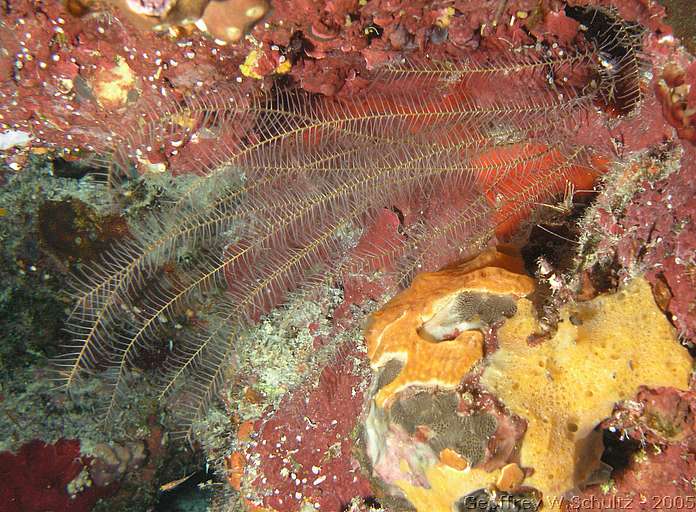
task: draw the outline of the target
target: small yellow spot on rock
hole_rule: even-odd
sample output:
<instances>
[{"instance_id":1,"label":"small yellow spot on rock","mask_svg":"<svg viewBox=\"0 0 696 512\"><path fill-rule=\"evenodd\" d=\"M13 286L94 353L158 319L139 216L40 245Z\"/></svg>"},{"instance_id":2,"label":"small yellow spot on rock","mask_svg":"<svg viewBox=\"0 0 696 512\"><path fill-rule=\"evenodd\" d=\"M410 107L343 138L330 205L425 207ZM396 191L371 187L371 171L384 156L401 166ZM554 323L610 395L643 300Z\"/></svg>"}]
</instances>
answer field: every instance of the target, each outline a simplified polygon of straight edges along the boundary
<instances>
[{"instance_id":1,"label":"small yellow spot on rock","mask_svg":"<svg viewBox=\"0 0 696 512\"><path fill-rule=\"evenodd\" d=\"M183 128L191 130L195 128L196 124L196 120L189 110L185 109L177 113L171 117L171 122Z\"/></svg>"},{"instance_id":2,"label":"small yellow spot on rock","mask_svg":"<svg viewBox=\"0 0 696 512\"><path fill-rule=\"evenodd\" d=\"M455 9L451 6L446 8L443 12L437 19L435 23L438 27L445 28L450 25L451 19L455 13Z\"/></svg>"},{"instance_id":3,"label":"small yellow spot on rock","mask_svg":"<svg viewBox=\"0 0 696 512\"><path fill-rule=\"evenodd\" d=\"M96 74L93 80L93 88L96 99L101 106L107 109L114 109L124 106L128 100L128 95L135 85L135 75L123 57L117 56L115 66L108 68L101 68Z\"/></svg>"},{"instance_id":4,"label":"small yellow spot on rock","mask_svg":"<svg viewBox=\"0 0 696 512\"><path fill-rule=\"evenodd\" d=\"M167 169L166 164L162 162L158 163L151 163L148 159L144 158L139 158L138 163L141 170L148 173L159 174L164 173Z\"/></svg>"},{"instance_id":5,"label":"small yellow spot on rock","mask_svg":"<svg viewBox=\"0 0 696 512\"><path fill-rule=\"evenodd\" d=\"M249 8L245 11L245 16L249 18L254 20L258 19L263 16L266 11L265 7L261 5L256 5L258 6L253 6Z\"/></svg>"},{"instance_id":6,"label":"small yellow spot on rock","mask_svg":"<svg viewBox=\"0 0 696 512\"><path fill-rule=\"evenodd\" d=\"M276 67L275 72L278 74L285 74L289 72L291 70L292 66L291 62L289 60L285 60L285 61L281 63Z\"/></svg>"},{"instance_id":7,"label":"small yellow spot on rock","mask_svg":"<svg viewBox=\"0 0 696 512\"><path fill-rule=\"evenodd\" d=\"M73 80L66 78L60 78L58 81L58 91L63 94L67 94L72 91L72 90L74 86Z\"/></svg>"},{"instance_id":8,"label":"small yellow spot on rock","mask_svg":"<svg viewBox=\"0 0 696 512\"><path fill-rule=\"evenodd\" d=\"M239 68L242 74L250 78L258 79L262 79L262 76L258 74L255 70L257 64L260 58L260 53L256 50L252 50L247 56L243 64L240 65Z\"/></svg>"},{"instance_id":9,"label":"small yellow spot on rock","mask_svg":"<svg viewBox=\"0 0 696 512\"><path fill-rule=\"evenodd\" d=\"M226 29L226 33L229 40L236 40L240 38L241 36L241 29L237 27L229 27L227 28Z\"/></svg>"}]
</instances>

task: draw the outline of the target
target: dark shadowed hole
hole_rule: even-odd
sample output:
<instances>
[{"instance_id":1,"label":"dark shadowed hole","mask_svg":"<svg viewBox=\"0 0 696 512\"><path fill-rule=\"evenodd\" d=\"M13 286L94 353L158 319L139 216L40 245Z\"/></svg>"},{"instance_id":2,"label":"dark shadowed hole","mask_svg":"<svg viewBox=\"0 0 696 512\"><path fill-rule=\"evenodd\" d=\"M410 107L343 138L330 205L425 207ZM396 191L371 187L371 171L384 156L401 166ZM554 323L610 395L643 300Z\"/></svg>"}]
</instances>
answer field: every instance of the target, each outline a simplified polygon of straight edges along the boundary
<instances>
[{"instance_id":1,"label":"dark shadowed hole","mask_svg":"<svg viewBox=\"0 0 696 512\"><path fill-rule=\"evenodd\" d=\"M61 158L58 158L53 161L53 173L56 177L78 179L82 178L92 170L90 166L85 164L82 160L72 161L65 160Z\"/></svg>"},{"instance_id":2,"label":"dark shadowed hole","mask_svg":"<svg viewBox=\"0 0 696 512\"><path fill-rule=\"evenodd\" d=\"M314 49L314 45L305 37L302 31L297 31L292 34L288 45L285 50L286 51L286 55L290 60L292 64L294 64L301 60L308 58L307 53Z\"/></svg>"},{"instance_id":3,"label":"dark shadowed hole","mask_svg":"<svg viewBox=\"0 0 696 512\"><path fill-rule=\"evenodd\" d=\"M639 451L641 447L639 442L629 438L622 439L620 432L612 432L609 430L604 430L603 435L603 442L605 447L601 457L601 461L611 466L616 471L626 468L630 463L634 454Z\"/></svg>"},{"instance_id":4,"label":"dark shadowed hole","mask_svg":"<svg viewBox=\"0 0 696 512\"><path fill-rule=\"evenodd\" d=\"M692 358L696 358L696 343L689 341L684 344Z\"/></svg>"},{"instance_id":5,"label":"dark shadowed hole","mask_svg":"<svg viewBox=\"0 0 696 512\"><path fill-rule=\"evenodd\" d=\"M404 216L404 213L395 206L391 206L393 207L389 208L399 219L399 223L400 227L403 226L406 219Z\"/></svg>"},{"instance_id":6,"label":"dark shadowed hole","mask_svg":"<svg viewBox=\"0 0 696 512\"><path fill-rule=\"evenodd\" d=\"M577 245L574 241L578 240L580 234L578 222L583 216L594 198L595 194L591 193L576 192L573 196L570 211L563 213L549 206L556 206L551 199L548 206L540 206L534 220L535 224L530 233L528 241L521 251L526 271L533 275L537 269L537 261L539 257L543 257L557 269L561 271L567 270L572 264L576 254ZM566 201L560 194L556 199L558 206Z\"/></svg>"},{"instance_id":7,"label":"dark shadowed hole","mask_svg":"<svg viewBox=\"0 0 696 512\"><path fill-rule=\"evenodd\" d=\"M368 43L370 43L373 39L381 37L383 33L384 29L380 26L374 23L369 24L364 30L364 34L366 35Z\"/></svg>"},{"instance_id":8,"label":"dark shadowed hole","mask_svg":"<svg viewBox=\"0 0 696 512\"><path fill-rule=\"evenodd\" d=\"M589 274L589 278L593 287L596 291L599 294L616 290L618 283L618 273L620 266L615 256L611 261L602 264L598 263L591 270Z\"/></svg>"},{"instance_id":9,"label":"dark shadowed hole","mask_svg":"<svg viewBox=\"0 0 696 512\"><path fill-rule=\"evenodd\" d=\"M210 487L201 488L199 485L209 480L212 476L202 469L184 482L174 488L170 491L160 492L157 504L154 509L154 512L184 512L192 510L204 510L212 499L213 493Z\"/></svg>"},{"instance_id":10,"label":"dark shadowed hole","mask_svg":"<svg viewBox=\"0 0 696 512\"><path fill-rule=\"evenodd\" d=\"M603 66L616 69L613 80L614 92L611 97L604 98L605 102L604 108L609 112L619 115L625 115L633 111L640 101L639 70L636 66L637 42L643 29L639 24L627 22L614 17L609 13L597 8L574 7L566 6L565 11L567 16L579 22L587 28L585 35L590 41L594 42L602 54Z\"/></svg>"},{"instance_id":11,"label":"dark shadowed hole","mask_svg":"<svg viewBox=\"0 0 696 512\"><path fill-rule=\"evenodd\" d=\"M602 50L611 52L612 56L618 58L626 56L629 52L635 49L626 43L620 44L621 39L619 31L624 30L631 36L639 36L642 30L639 24L627 22L613 17L611 14L600 9L580 6L566 6L565 10L565 14L569 17L579 22L587 28L586 34L588 38L596 43Z\"/></svg>"}]
</instances>

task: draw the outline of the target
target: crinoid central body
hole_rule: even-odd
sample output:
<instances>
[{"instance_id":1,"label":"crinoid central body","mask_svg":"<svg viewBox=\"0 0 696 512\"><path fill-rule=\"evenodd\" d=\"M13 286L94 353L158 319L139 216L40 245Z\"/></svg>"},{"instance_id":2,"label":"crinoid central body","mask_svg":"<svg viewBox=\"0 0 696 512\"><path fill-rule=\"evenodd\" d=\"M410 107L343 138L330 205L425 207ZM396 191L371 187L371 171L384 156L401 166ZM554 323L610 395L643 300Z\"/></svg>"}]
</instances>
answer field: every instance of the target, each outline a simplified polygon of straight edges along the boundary
<instances>
[{"instance_id":1,"label":"crinoid central body","mask_svg":"<svg viewBox=\"0 0 696 512\"><path fill-rule=\"evenodd\" d=\"M107 416L117 408L131 367L148 351L172 337L162 335L184 319L194 304L209 303L205 317L196 317L179 330L161 368L160 398L178 392L177 410L187 421L201 414L225 375L239 332L294 294L309 294L322 283L339 283L346 272L391 272L403 283L418 272L435 269L466 256L496 236L507 234L538 204L565 190L568 180L584 186L607 165L606 154L581 142L602 127L607 110L631 110L641 97L636 52L617 36L572 48L540 47L474 52L462 62L432 62L422 59L396 61L361 77L365 86L353 94L330 98L309 95L300 89L275 86L270 93L249 92L235 85L219 85L183 101L144 106L138 113L136 129L120 140L111 156L110 182L117 193L124 181L164 160L196 175L172 204L164 205L133 229L134 236L81 275L71 326L75 343L61 364L65 382L70 386L83 372L107 367L111 393L107 403ZM360 233L373 225L386 208L400 214L400 227L389 240L360 240ZM613 54L611 70L602 64ZM177 153L184 140L188 152Z\"/></svg>"}]
</instances>

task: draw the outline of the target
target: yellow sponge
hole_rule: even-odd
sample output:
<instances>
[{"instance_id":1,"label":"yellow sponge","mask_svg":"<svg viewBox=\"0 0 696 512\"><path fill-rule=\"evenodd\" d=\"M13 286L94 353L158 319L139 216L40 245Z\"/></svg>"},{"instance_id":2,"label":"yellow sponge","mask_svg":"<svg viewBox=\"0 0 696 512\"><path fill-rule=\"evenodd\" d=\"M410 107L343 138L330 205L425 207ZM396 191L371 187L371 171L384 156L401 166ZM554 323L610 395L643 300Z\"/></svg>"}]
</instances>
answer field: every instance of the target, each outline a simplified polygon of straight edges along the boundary
<instances>
[{"instance_id":1,"label":"yellow sponge","mask_svg":"<svg viewBox=\"0 0 696 512\"><path fill-rule=\"evenodd\" d=\"M500 348L489 359L481 383L501 399L512 412L524 418L529 423L522 444L520 465L535 470L523 483L541 490L547 503L551 497L558 496L571 489L593 470L598 461L597 452L602 446L591 432L599 422L610 415L616 402L634 397L640 385L669 386L687 390L692 369L692 360L686 349L676 342L673 328L655 304L649 284L644 279L635 279L623 289L613 294L600 296L590 301L566 307L561 311L561 321L555 337L536 346L528 346L527 337L535 331L537 326L531 303L525 299L518 300L518 314L506 322L498 333Z\"/></svg>"}]
</instances>

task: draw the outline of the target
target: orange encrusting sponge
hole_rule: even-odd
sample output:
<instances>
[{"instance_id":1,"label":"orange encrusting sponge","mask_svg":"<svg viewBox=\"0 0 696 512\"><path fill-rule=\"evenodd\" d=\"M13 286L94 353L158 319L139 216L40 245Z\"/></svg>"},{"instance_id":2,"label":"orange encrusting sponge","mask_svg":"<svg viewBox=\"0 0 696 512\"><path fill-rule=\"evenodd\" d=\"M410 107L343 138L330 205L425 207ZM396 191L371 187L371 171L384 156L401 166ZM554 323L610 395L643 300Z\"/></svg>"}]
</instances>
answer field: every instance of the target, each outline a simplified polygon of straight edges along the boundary
<instances>
[{"instance_id":1,"label":"orange encrusting sponge","mask_svg":"<svg viewBox=\"0 0 696 512\"><path fill-rule=\"evenodd\" d=\"M540 343L530 346L529 337L542 331L535 306L528 297L534 290L534 280L522 274L522 260L496 250L485 252L473 260L433 273L419 274L410 288L399 294L373 316L365 334L372 368L380 369L394 358L404 363L400 373L374 395L375 410L390 411L395 396L411 389L455 389L472 369L482 370L479 385L501 402L510 413L527 423L519 451L519 459L491 472L480 466L471 467L456 453L441 449L433 462L414 464L400 458L401 475L395 484L418 512L451 512L461 497L487 486L502 490L525 486L540 492L545 510L557 510L565 493L586 483L599 467L603 448L601 431L595 427L611 414L616 404L633 398L642 386L688 389L693 367L693 357L677 342L674 329L655 303L649 283L639 276L614 293L607 293L585 302L566 304L560 308L558 330ZM479 330L462 330L456 338L437 342L423 337L418 327L432 320L453 295L468 290L515 297L516 311L497 331L498 349L483 358ZM403 439L395 444L386 444L381 448L403 458ZM418 484L424 478L428 485Z\"/></svg>"},{"instance_id":2,"label":"orange encrusting sponge","mask_svg":"<svg viewBox=\"0 0 696 512\"><path fill-rule=\"evenodd\" d=\"M483 356L483 336L479 330L466 330L453 340L433 342L422 337L418 329L442 308L442 302L465 291L476 291L497 294L507 294L518 297L526 296L534 290L534 280L521 273L521 260L493 249L470 261L433 273L423 273L416 276L410 288L399 294L383 308L372 316L366 334L369 358L373 367L378 368L392 359L398 359L404 363L402 370L394 380L380 390L375 399L377 405L381 407L392 397L407 386L418 384L433 385L443 388L456 388L462 378Z\"/></svg>"}]
</instances>

